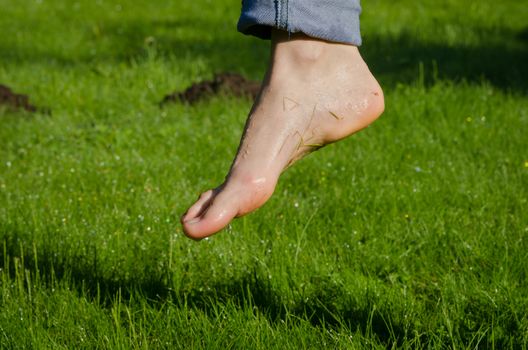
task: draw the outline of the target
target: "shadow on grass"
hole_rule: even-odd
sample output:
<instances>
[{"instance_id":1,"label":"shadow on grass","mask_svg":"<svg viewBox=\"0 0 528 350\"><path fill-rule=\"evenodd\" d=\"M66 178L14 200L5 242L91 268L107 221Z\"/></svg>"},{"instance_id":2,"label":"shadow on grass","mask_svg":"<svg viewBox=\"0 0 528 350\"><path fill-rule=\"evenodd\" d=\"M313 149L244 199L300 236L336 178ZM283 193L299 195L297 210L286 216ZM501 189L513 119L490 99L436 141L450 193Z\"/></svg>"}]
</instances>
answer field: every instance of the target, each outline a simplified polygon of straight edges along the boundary
<instances>
[{"instance_id":1,"label":"shadow on grass","mask_svg":"<svg viewBox=\"0 0 528 350\"><path fill-rule=\"evenodd\" d=\"M94 66L100 63L108 64L132 64L154 57L160 60L170 60L175 59L187 65L197 60L203 61L215 72L235 71L250 74L261 71L256 78L261 78L261 73L265 67L269 53L269 43L253 38L244 38L235 32L235 23L228 26L222 22L205 21L198 18L168 20L107 21L99 23L97 32L87 28L83 35L84 39L81 45L63 48L59 45L39 46L29 42L15 47L12 42L0 41L0 62L9 63L35 63L52 64L67 67L82 65ZM195 28L209 28L208 32L213 34L204 35L204 30L198 32ZM177 34L182 30L184 34Z\"/></svg>"},{"instance_id":2,"label":"shadow on grass","mask_svg":"<svg viewBox=\"0 0 528 350\"><path fill-rule=\"evenodd\" d=\"M329 279L319 278L315 281L317 286L317 291L292 304L283 298L281 293L273 288L266 276L261 276L255 269L253 273L242 276L235 280L229 280L213 286L206 291L194 290L179 296L179 302L199 308L211 317L215 317L216 308L213 303L232 304L241 309L250 307L266 317L271 324L278 324L288 320L302 320L308 322L315 327L321 327L325 329L346 329L352 333L357 331L368 337L374 337L386 345L403 342L409 334L402 325L392 322L389 313L376 306L374 298L365 305L360 305L347 298L347 292L333 283Z\"/></svg>"},{"instance_id":3,"label":"shadow on grass","mask_svg":"<svg viewBox=\"0 0 528 350\"><path fill-rule=\"evenodd\" d=\"M296 300L293 304L284 298L279 290L275 289L265 273L259 273L258 267L254 266L252 271L233 279L226 279L203 288L204 284L199 279L194 285L184 286L179 290L171 290L173 285L171 272L142 271L141 277L127 279L100 273L95 253L92 259L84 256L62 260L61 255L41 249L36 255L27 247L22 247L14 240L5 240L4 249L0 249L2 269L6 270L8 264L11 277L27 285L32 275L31 288L56 288L57 284L66 286L83 298L87 297L101 306L110 308L119 300L125 303L140 299L154 308L161 308L168 302L178 308L196 308L212 319L216 319L219 308L230 305L242 310L251 310L266 317L271 324L282 324L284 320L309 322L312 326L354 332L358 331L366 337L377 340L388 346L411 341L425 346L440 341L449 343L453 340L437 320L428 320L432 324L424 325L420 319L406 320L388 305L383 305L379 298L374 295L355 299L341 286L324 277L313 278L306 283L316 287L313 292L303 295L301 300ZM476 299L467 305L467 320L456 320L459 341L470 345L480 331L480 324L496 312L496 305ZM504 328L504 334L496 334L494 339L483 340L483 345L487 340L499 347L512 345L512 339L516 339L521 345L523 331L515 320L502 317L501 323L494 326ZM141 265L148 268L149 264L142 261ZM435 340L430 338L434 331Z\"/></svg>"},{"instance_id":4,"label":"shadow on grass","mask_svg":"<svg viewBox=\"0 0 528 350\"><path fill-rule=\"evenodd\" d=\"M177 307L198 309L212 319L216 319L219 306L231 305L238 309L250 309L266 317L271 324L278 324L288 319L295 322L302 320L311 323L314 327L333 328L338 329L344 327L352 332L359 331L367 336L374 337L387 344L404 341L407 334L401 325L390 322L390 316L376 308L374 302L362 306L349 302L342 302L346 292L332 284L329 280L321 279L317 280L317 292L293 305L285 300L278 291L274 290L267 277L263 277L255 270L236 279L227 279L222 282L203 288L201 282L189 289L171 290L171 278L146 271L141 278L127 280L99 275L96 260L91 261L85 257L79 257L68 262L64 261L56 254L38 253L36 257L28 251L21 254L19 248L6 244L6 251L0 250L0 255L4 271L9 267L11 278L21 280L27 285L29 276L23 271L29 271L32 278L31 283L33 290L39 286L50 289L65 284L83 298L87 297L101 306L110 308L119 300L126 303L131 299L136 300L140 298L154 308L158 308L168 302Z\"/></svg>"},{"instance_id":5,"label":"shadow on grass","mask_svg":"<svg viewBox=\"0 0 528 350\"><path fill-rule=\"evenodd\" d=\"M254 79L260 78L266 67L269 44L261 40L241 36L234 32L234 26L224 22L216 23L193 18L168 21L129 21L100 23L100 29L95 32L87 31L85 43L74 52L55 50L51 48L37 49L29 44L25 47L13 47L0 41L0 62L44 62L49 61L68 66L80 64L95 64L99 62L122 63L138 62L153 55L159 59L175 58L186 64L198 59L204 62L212 72L230 71L244 73ZM468 28L484 38L489 35L491 39L477 46L449 45L437 39L433 42L420 42L408 33L393 37L366 34L361 52L372 70L385 87L391 87L398 83L409 83L418 79L418 66L424 65L431 81L438 78L456 81L462 80L479 83L486 80L500 89L528 91L528 28L515 32L503 29ZM204 35L203 28L209 28L208 34ZM196 32L195 28L202 28L202 32Z\"/></svg>"},{"instance_id":6,"label":"shadow on grass","mask_svg":"<svg viewBox=\"0 0 528 350\"><path fill-rule=\"evenodd\" d=\"M454 81L466 81L479 83L485 81L500 89L523 92L528 91L528 66L522 62L528 62L528 29L518 33L504 31L499 35L503 40L495 39L484 45L478 46L451 46L440 43L424 43L414 40L412 36L405 34L394 38L373 36L365 39L365 44L361 51L366 61L375 75L381 78L382 82L389 86L393 86L399 83L408 83L419 79L419 67L423 64L425 72L425 84L430 86L437 78Z\"/></svg>"}]
</instances>

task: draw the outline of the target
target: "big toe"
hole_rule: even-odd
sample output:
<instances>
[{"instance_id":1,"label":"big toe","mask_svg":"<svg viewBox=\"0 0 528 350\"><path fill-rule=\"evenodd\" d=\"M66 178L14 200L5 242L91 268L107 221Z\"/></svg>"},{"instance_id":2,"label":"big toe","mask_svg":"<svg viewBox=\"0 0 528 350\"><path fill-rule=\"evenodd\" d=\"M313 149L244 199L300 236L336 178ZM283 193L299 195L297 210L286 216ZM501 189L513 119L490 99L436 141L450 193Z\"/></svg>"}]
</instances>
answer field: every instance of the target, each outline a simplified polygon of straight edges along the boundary
<instances>
[{"instance_id":1,"label":"big toe","mask_svg":"<svg viewBox=\"0 0 528 350\"><path fill-rule=\"evenodd\" d=\"M215 190L210 190L201 194L194 204L193 204L181 218L182 223L188 221L190 221L202 215L208 207L210 205L211 201L215 194Z\"/></svg>"},{"instance_id":2,"label":"big toe","mask_svg":"<svg viewBox=\"0 0 528 350\"><path fill-rule=\"evenodd\" d=\"M192 239L199 240L209 236L221 230L228 225L231 220L237 215L238 209L237 203L227 193L221 192L217 194L211 194L210 198L205 199L199 203L194 204L199 207L199 211L196 208L192 211L197 213L197 215L193 217L189 215L192 207L182 221L183 230L186 235Z\"/></svg>"}]
</instances>

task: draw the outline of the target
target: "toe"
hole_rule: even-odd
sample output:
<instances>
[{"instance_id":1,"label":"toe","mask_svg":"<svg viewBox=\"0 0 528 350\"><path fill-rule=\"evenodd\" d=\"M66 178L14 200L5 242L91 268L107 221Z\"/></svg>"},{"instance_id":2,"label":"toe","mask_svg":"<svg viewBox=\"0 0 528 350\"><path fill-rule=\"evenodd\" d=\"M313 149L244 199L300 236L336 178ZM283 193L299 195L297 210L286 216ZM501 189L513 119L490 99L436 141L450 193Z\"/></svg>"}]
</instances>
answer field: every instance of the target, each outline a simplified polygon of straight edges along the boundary
<instances>
[{"instance_id":1,"label":"toe","mask_svg":"<svg viewBox=\"0 0 528 350\"><path fill-rule=\"evenodd\" d=\"M202 215L183 222L183 228L186 235L193 239L199 240L209 236L221 230L228 225L231 220L235 217L238 211L237 202L228 194L222 192L210 199L210 204Z\"/></svg>"},{"instance_id":2,"label":"toe","mask_svg":"<svg viewBox=\"0 0 528 350\"><path fill-rule=\"evenodd\" d=\"M200 216L207 208L213 196L214 191L212 189L201 194L197 200L187 211L182 217L181 221L183 222L190 221Z\"/></svg>"}]
</instances>

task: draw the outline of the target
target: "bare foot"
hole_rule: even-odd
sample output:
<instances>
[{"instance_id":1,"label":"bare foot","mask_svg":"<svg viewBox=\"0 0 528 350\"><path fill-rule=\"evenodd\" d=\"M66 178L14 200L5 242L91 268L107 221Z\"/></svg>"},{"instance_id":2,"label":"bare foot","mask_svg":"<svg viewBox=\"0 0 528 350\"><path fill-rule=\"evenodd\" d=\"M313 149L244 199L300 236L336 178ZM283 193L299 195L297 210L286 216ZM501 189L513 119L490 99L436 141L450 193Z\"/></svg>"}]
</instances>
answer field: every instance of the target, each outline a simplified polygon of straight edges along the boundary
<instances>
[{"instance_id":1,"label":"bare foot","mask_svg":"<svg viewBox=\"0 0 528 350\"><path fill-rule=\"evenodd\" d=\"M249 115L237 154L224 183L215 189L203 193L181 219L185 234L192 239L202 239L223 229L233 218L242 216L262 206L272 194L282 171L307 154L325 145L342 139L368 126L383 112L384 102L382 90L364 62L355 46L327 42L311 38L301 34L289 34L275 30L272 39L272 52L269 67L260 93Z\"/></svg>"}]
</instances>

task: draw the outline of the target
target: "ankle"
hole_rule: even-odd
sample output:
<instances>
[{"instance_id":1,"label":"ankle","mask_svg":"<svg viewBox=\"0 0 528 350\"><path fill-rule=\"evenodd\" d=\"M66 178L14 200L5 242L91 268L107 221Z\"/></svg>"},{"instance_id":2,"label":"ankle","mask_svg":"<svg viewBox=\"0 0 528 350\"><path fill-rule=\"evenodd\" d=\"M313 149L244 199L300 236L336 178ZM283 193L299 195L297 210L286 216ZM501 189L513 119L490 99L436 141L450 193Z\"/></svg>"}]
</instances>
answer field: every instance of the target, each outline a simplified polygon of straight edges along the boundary
<instances>
[{"instance_id":1,"label":"ankle","mask_svg":"<svg viewBox=\"0 0 528 350\"><path fill-rule=\"evenodd\" d=\"M275 29L272 33L272 52L271 63L274 68L283 68L285 74L290 75L296 71L301 71L303 75L313 70L322 70L327 71L329 67L333 67L342 63L348 63L356 59L361 59L359 52L356 46L338 43L333 43L310 37L302 33L289 33Z\"/></svg>"},{"instance_id":2,"label":"ankle","mask_svg":"<svg viewBox=\"0 0 528 350\"><path fill-rule=\"evenodd\" d=\"M275 64L284 64L291 65L293 68L301 66L310 66L320 61L325 55L326 48L329 44L323 41L309 37L302 33L292 33L290 34L284 31L274 30L272 34L272 62Z\"/></svg>"}]
</instances>

